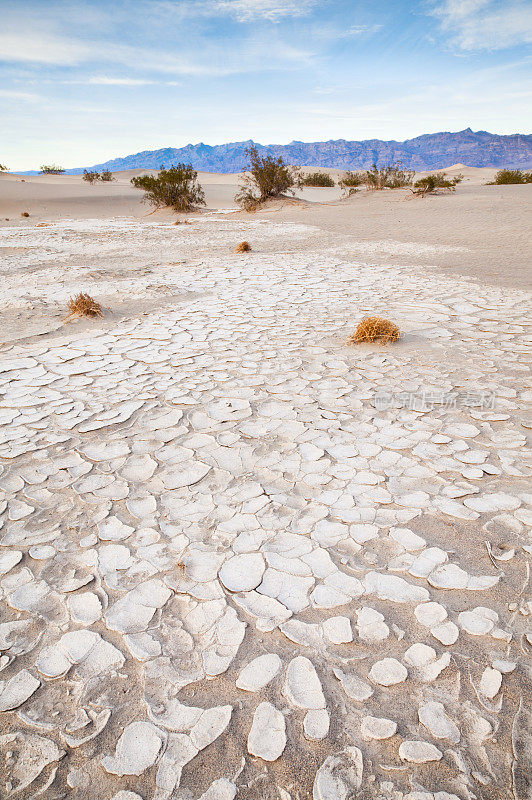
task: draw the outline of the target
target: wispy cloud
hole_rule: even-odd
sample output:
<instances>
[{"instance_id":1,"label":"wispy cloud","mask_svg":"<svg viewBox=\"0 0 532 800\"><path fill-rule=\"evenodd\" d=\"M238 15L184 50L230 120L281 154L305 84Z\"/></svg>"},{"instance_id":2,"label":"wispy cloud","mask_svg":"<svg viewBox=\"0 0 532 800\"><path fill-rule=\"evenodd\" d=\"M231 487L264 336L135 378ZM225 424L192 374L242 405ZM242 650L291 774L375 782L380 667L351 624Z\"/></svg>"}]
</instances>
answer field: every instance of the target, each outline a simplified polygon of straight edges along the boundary
<instances>
[{"instance_id":1,"label":"wispy cloud","mask_svg":"<svg viewBox=\"0 0 532 800\"><path fill-rule=\"evenodd\" d=\"M52 65L75 66L89 57L91 49L82 42L42 32L32 31L25 26L19 29L4 30L0 32L0 61L13 62L31 62Z\"/></svg>"},{"instance_id":2,"label":"wispy cloud","mask_svg":"<svg viewBox=\"0 0 532 800\"><path fill-rule=\"evenodd\" d=\"M39 95L31 93L26 92L22 92L14 90L10 90L0 89L0 98L13 99L20 100L24 100L32 102L39 101L42 99Z\"/></svg>"},{"instance_id":3,"label":"wispy cloud","mask_svg":"<svg viewBox=\"0 0 532 800\"><path fill-rule=\"evenodd\" d=\"M290 44L277 37L272 37L267 40L251 34L234 42L234 46L228 47L225 41L203 40L200 46L192 40L186 45L175 50L136 46L100 39L91 41L72 37L64 37L44 32L39 34L30 30L25 25L16 30L0 33L0 61L31 64L35 63L61 67L77 67L84 64L114 64L137 71L192 77L220 77L251 72L303 66L313 57L310 50ZM109 78L105 77L90 82L112 85L141 85L153 79L140 77Z\"/></svg>"},{"instance_id":4,"label":"wispy cloud","mask_svg":"<svg viewBox=\"0 0 532 800\"><path fill-rule=\"evenodd\" d=\"M276 22L285 17L302 16L310 12L317 0L212 0L206 4L210 9L211 13L215 11L235 16L240 21L249 21L257 18L261 18Z\"/></svg>"},{"instance_id":5,"label":"wispy cloud","mask_svg":"<svg viewBox=\"0 0 532 800\"><path fill-rule=\"evenodd\" d=\"M92 85L115 86L122 86L131 87L147 85L152 85L156 83L156 81L145 79L139 79L101 76L89 77L86 81L79 81Z\"/></svg>"},{"instance_id":6,"label":"wispy cloud","mask_svg":"<svg viewBox=\"0 0 532 800\"><path fill-rule=\"evenodd\" d=\"M343 35L345 37L370 35L377 32L383 28L382 24L373 24L371 25L356 25L349 28Z\"/></svg>"},{"instance_id":7,"label":"wispy cloud","mask_svg":"<svg viewBox=\"0 0 532 800\"><path fill-rule=\"evenodd\" d=\"M285 18L306 16L317 4L318 0L182 0L177 4L171 0L157 0L156 5L159 10L165 12L171 12L180 16L228 16L244 23L260 20L265 20L276 23Z\"/></svg>"},{"instance_id":8,"label":"wispy cloud","mask_svg":"<svg viewBox=\"0 0 532 800\"><path fill-rule=\"evenodd\" d=\"M84 78L64 80L60 83L71 85L88 85L116 87L136 87L161 85L162 86L181 86L184 84L180 81L172 81L151 79L105 76L89 76Z\"/></svg>"},{"instance_id":9,"label":"wispy cloud","mask_svg":"<svg viewBox=\"0 0 532 800\"><path fill-rule=\"evenodd\" d=\"M487 50L495 50L532 42L532 3L518 0L445 0L434 7L432 13L440 19L443 31L449 34L452 45L464 51Z\"/></svg>"}]
</instances>

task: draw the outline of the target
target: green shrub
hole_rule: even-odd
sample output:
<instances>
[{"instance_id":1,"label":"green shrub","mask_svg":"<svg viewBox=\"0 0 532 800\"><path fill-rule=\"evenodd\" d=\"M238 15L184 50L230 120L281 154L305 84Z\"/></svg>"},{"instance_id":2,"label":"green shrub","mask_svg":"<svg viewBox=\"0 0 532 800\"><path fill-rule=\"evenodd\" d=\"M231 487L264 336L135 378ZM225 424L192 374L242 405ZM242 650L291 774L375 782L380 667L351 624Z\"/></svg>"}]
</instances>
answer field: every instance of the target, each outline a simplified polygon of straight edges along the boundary
<instances>
[{"instance_id":1,"label":"green shrub","mask_svg":"<svg viewBox=\"0 0 532 800\"><path fill-rule=\"evenodd\" d=\"M517 184L532 183L532 172L524 172L519 169L509 170L511 169L502 169L497 172L493 181L488 183L487 185L502 185Z\"/></svg>"},{"instance_id":2,"label":"green shrub","mask_svg":"<svg viewBox=\"0 0 532 800\"><path fill-rule=\"evenodd\" d=\"M446 178L446 172L440 171L420 179L414 183L414 193L419 194L424 196L428 193L434 193L440 190L454 192L456 185L463 180L463 175L459 174L450 180Z\"/></svg>"},{"instance_id":3,"label":"green shrub","mask_svg":"<svg viewBox=\"0 0 532 800\"><path fill-rule=\"evenodd\" d=\"M300 179L299 171L295 168L287 165L281 157L275 158L271 156L260 156L257 147L253 146L244 151L250 162L243 172L243 182L234 200L246 210L250 210L269 199L288 193L293 194L293 187L299 183Z\"/></svg>"},{"instance_id":4,"label":"green shrub","mask_svg":"<svg viewBox=\"0 0 532 800\"><path fill-rule=\"evenodd\" d=\"M205 205L204 193L197 181L197 173L190 164L179 163L167 169L161 168L157 177L146 175L131 178L131 185L146 191L144 200L157 207L168 206L179 212L193 211L198 205Z\"/></svg>"},{"instance_id":5,"label":"green shrub","mask_svg":"<svg viewBox=\"0 0 532 800\"><path fill-rule=\"evenodd\" d=\"M91 184L93 183L100 178L100 176L98 172L84 170L83 175L83 180L88 182Z\"/></svg>"},{"instance_id":6,"label":"green shrub","mask_svg":"<svg viewBox=\"0 0 532 800\"><path fill-rule=\"evenodd\" d=\"M301 178L299 182L299 186L324 187L333 187L336 185L334 180L328 173L321 171L315 171L317 172L310 173Z\"/></svg>"},{"instance_id":7,"label":"green shrub","mask_svg":"<svg viewBox=\"0 0 532 800\"><path fill-rule=\"evenodd\" d=\"M107 170L101 172L84 170L83 175L83 180L87 181L92 184L94 182L99 180L103 182L110 182L114 180L111 172Z\"/></svg>"},{"instance_id":8,"label":"green shrub","mask_svg":"<svg viewBox=\"0 0 532 800\"><path fill-rule=\"evenodd\" d=\"M348 196L354 193L359 186L365 185L368 190L381 190L385 188L404 188L412 185L413 178L415 173L411 170L405 170L400 162L379 168L374 163L371 169L355 172L347 171L344 176L339 182L339 185Z\"/></svg>"},{"instance_id":9,"label":"green shrub","mask_svg":"<svg viewBox=\"0 0 532 800\"><path fill-rule=\"evenodd\" d=\"M64 168L51 164L53 165L42 165L40 168L40 174L62 174L65 172Z\"/></svg>"},{"instance_id":10,"label":"green shrub","mask_svg":"<svg viewBox=\"0 0 532 800\"><path fill-rule=\"evenodd\" d=\"M366 172L360 172L346 171L343 178L337 183L348 197L356 192L358 187L364 184Z\"/></svg>"},{"instance_id":11,"label":"green shrub","mask_svg":"<svg viewBox=\"0 0 532 800\"><path fill-rule=\"evenodd\" d=\"M374 163L372 168L364 173L364 182L368 190L381 190L385 188L402 188L411 186L415 172L412 170L405 170L400 162L379 168Z\"/></svg>"}]
</instances>

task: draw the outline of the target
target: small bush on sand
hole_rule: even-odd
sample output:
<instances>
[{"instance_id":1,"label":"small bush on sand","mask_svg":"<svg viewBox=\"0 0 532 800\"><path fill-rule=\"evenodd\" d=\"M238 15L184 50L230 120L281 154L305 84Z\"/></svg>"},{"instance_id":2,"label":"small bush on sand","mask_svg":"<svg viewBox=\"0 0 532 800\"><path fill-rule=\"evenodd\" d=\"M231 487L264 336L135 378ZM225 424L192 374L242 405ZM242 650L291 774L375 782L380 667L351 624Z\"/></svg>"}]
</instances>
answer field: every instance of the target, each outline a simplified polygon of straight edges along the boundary
<instances>
[{"instance_id":1,"label":"small bush on sand","mask_svg":"<svg viewBox=\"0 0 532 800\"><path fill-rule=\"evenodd\" d=\"M99 180L100 176L98 172L84 170L83 175L83 180L88 182L91 184L98 180Z\"/></svg>"},{"instance_id":2,"label":"small bush on sand","mask_svg":"<svg viewBox=\"0 0 532 800\"><path fill-rule=\"evenodd\" d=\"M358 187L365 185L368 190L381 190L387 188L404 188L412 185L413 178L415 173L411 170L405 170L399 161L395 164L389 165L379 168L374 163L371 169L355 172L351 171L347 171L344 176L339 182L339 185L347 196L349 196L356 192Z\"/></svg>"},{"instance_id":3,"label":"small bush on sand","mask_svg":"<svg viewBox=\"0 0 532 800\"><path fill-rule=\"evenodd\" d=\"M374 163L371 169L365 172L364 182L368 190L381 190L387 188L402 188L411 186L415 172L412 170L405 170L400 161L396 163L379 168Z\"/></svg>"},{"instance_id":4,"label":"small bush on sand","mask_svg":"<svg viewBox=\"0 0 532 800\"><path fill-rule=\"evenodd\" d=\"M502 185L519 184L532 183L532 172L524 172L519 169L509 170L511 169L502 169L497 172L493 181L488 183L487 185Z\"/></svg>"},{"instance_id":5,"label":"small bush on sand","mask_svg":"<svg viewBox=\"0 0 532 800\"><path fill-rule=\"evenodd\" d=\"M52 175L62 174L65 172L64 168L51 164L53 165L42 165L40 168L40 173L43 174Z\"/></svg>"},{"instance_id":6,"label":"small bush on sand","mask_svg":"<svg viewBox=\"0 0 532 800\"><path fill-rule=\"evenodd\" d=\"M298 184L300 179L299 172L296 168L287 165L281 157L275 158L271 156L261 156L256 147L252 146L244 151L250 162L243 173L242 183L239 190L235 196L235 201L246 210L253 210L268 199L277 197L287 193L294 194L293 187Z\"/></svg>"},{"instance_id":7,"label":"small bush on sand","mask_svg":"<svg viewBox=\"0 0 532 800\"><path fill-rule=\"evenodd\" d=\"M359 189L357 188L365 183L365 172L360 172L346 171L343 178L338 183L339 186L348 197L353 194Z\"/></svg>"},{"instance_id":8,"label":"small bush on sand","mask_svg":"<svg viewBox=\"0 0 532 800\"><path fill-rule=\"evenodd\" d=\"M0 164L0 172L4 172L8 169L6 165Z\"/></svg>"},{"instance_id":9,"label":"small bush on sand","mask_svg":"<svg viewBox=\"0 0 532 800\"><path fill-rule=\"evenodd\" d=\"M92 184L96 181L109 182L113 181L114 179L111 172L107 170L105 170L100 173L96 171L90 171L84 170L83 175L83 180L87 181Z\"/></svg>"},{"instance_id":10,"label":"small bush on sand","mask_svg":"<svg viewBox=\"0 0 532 800\"><path fill-rule=\"evenodd\" d=\"M456 185L460 183L463 179L463 175L460 174L451 179L447 179L445 172L441 171L427 176L416 181L414 185L413 193L423 196L429 193L436 193L442 191L454 192Z\"/></svg>"},{"instance_id":11,"label":"small bush on sand","mask_svg":"<svg viewBox=\"0 0 532 800\"><path fill-rule=\"evenodd\" d=\"M175 210L181 212L194 211L199 205L205 205L204 191L197 181L197 173L190 164L179 163L167 169L162 168L156 177L148 175L139 176L131 179L131 184L137 188L144 189L146 193L144 197L145 201L156 207L171 207Z\"/></svg>"},{"instance_id":12,"label":"small bush on sand","mask_svg":"<svg viewBox=\"0 0 532 800\"><path fill-rule=\"evenodd\" d=\"M252 249L250 245L247 241L243 241L236 246L235 252L238 253L248 252Z\"/></svg>"},{"instance_id":13,"label":"small bush on sand","mask_svg":"<svg viewBox=\"0 0 532 800\"><path fill-rule=\"evenodd\" d=\"M333 187L336 185L334 180L328 173L321 171L315 171L317 172L310 173L302 177L299 182L299 186L322 187Z\"/></svg>"},{"instance_id":14,"label":"small bush on sand","mask_svg":"<svg viewBox=\"0 0 532 800\"><path fill-rule=\"evenodd\" d=\"M91 317L103 316L101 305L86 293L80 293L74 298L70 298L68 306L69 313L66 320L76 317L88 316Z\"/></svg>"},{"instance_id":15,"label":"small bush on sand","mask_svg":"<svg viewBox=\"0 0 532 800\"><path fill-rule=\"evenodd\" d=\"M22 217L27 218L31 215L27 212L22 212L21 215Z\"/></svg>"},{"instance_id":16,"label":"small bush on sand","mask_svg":"<svg viewBox=\"0 0 532 800\"><path fill-rule=\"evenodd\" d=\"M384 344L397 341L400 337L400 330L397 325L384 318L376 317L365 317L359 324L354 334L349 338L348 343L355 344L366 342L370 343L379 340Z\"/></svg>"}]
</instances>

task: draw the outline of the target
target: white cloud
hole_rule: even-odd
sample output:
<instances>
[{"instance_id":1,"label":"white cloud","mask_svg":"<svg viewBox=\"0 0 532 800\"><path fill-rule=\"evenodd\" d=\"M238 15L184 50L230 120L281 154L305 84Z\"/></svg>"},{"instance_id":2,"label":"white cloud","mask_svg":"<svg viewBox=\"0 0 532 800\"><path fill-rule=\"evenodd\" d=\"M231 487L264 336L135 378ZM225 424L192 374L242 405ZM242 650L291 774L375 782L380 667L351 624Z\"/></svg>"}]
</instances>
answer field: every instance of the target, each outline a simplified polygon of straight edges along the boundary
<instances>
[{"instance_id":1,"label":"white cloud","mask_svg":"<svg viewBox=\"0 0 532 800\"><path fill-rule=\"evenodd\" d=\"M45 64L71 66L77 65L88 56L89 50L83 43L43 33L15 29L0 31L0 61L17 62L33 62Z\"/></svg>"},{"instance_id":2,"label":"white cloud","mask_svg":"<svg viewBox=\"0 0 532 800\"><path fill-rule=\"evenodd\" d=\"M8 31L0 32L0 61L30 64L34 63L65 67L78 67L85 64L104 65L114 64L134 70L137 74L142 68L143 72L192 77L218 77L259 71L302 67L310 62L312 54L309 50L289 44L276 36L265 39L253 31L247 36L238 38L230 48L225 40L191 39L188 47L179 47L174 51L169 49L134 46L106 39L78 39L30 29L21 23L17 28L13 27ZM135 77L109 78L105 77L92 82L110 85L140 85L151 80Z\"/></svg>"},{"instance_id":3,"label":"white cloud","mask_svg":"<svg viewBox=\"0 0 532 800\"><path fill-rule=\"evenodd\" d=\"M453 45L465 51L470 51L486 49L495 50L532 42L532 3L516 0L445 0L434 7L433 14L441 20L442 29L449 34Z\"/></svg>"},{"instance_id":4,"label":"white cloud","mask_svg":"<svg viewBox=\"0 0 532 800\"><path fill-rule=\"evenodd\" d=\"M159 11L185 16L212 16L221 15L234 17L238 22L249 22L262 19L273 22L277 22L286 17L297 17L307 15L319 0L183 0L177 3L173 0L157 0L155 5Z\"/></svg>"},{"instance_id":5,"label":"white cloud","mask_svg":"<svg viewBox=\"0 0 532 800\"><path fill-rule=\"evenodd\" d=\"M276 22L284 17L297 16L302 16L308 13L315 4L316 0L212 0L206 4L209 11L233 15L240 21L249 21L257 18L261 18Z\"/></svg>"},{"instance_id":6,"label":"white cloud","mask_svg":"<svg viewBox=\"0 0 532 800\"><path fill-rule=\"evenodd\" d=\"M151 85L176 86L181 86L184 84L180 81L170 81L162 80L142 79L100 76L91 76L86 78L66 80L60 82L64 84L77 84L103 86L114 86L135 87Z\"/></svg>"},{"instance_id":7,"label":"white cloud","mask_svg":"<svg viewBox=\"0 0 532 800\"><path fill-rule=\"evenodd\" d=\"M0 98L13 99L20 100L24 100L32 102L39 101L42 99L39 95L30 93L11 90L0 89Z\"/></svg>"},{"instance_id":8,"label":"white cloud","mask_svg":"<svg viewBox=\"0 0 532 800\"><path fill-rule=\"evenodd\" d=\"M357 25L353 26L346 31L343 35L345 37L356 36L369 35L373 33L377 32L382 29L383 26L380 24L374 24L372 25Z\"/></svg>"},{"instance_id":9,"label":"white cloud","mask_svg":"<svg viewBox=\"0 0 532 800\"><path fill-rule=\"evenodd\" d=\"M137 86L150 85L156 83L156 81L144 79L122 78L118 78L101 76L95 76L87 79L84 83L93 85L116 86Z\"/></svg>"}]
</instances>

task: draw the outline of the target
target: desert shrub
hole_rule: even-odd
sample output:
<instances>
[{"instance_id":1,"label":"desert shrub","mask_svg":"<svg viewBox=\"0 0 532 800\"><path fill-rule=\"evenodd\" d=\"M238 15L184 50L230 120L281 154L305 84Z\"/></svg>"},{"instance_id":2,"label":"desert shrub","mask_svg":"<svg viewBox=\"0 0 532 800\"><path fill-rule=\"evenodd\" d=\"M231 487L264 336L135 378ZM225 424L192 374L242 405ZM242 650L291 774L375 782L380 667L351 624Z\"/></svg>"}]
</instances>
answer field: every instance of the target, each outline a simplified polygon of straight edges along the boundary
<instances>
[{"instance_id":1,"label":"desert shrub","mask_svg":"<svg viewBox=\"0 0 532 800\"><path fill-rule=\"evenodd\" d=\"M249 243L246 241L242 241L244 242L239 243L235 249L235 252L238 253L248 252L251 251L251 247Z\"/></svg>"},{"instance_id":2,"label":"desert shrub","mask_svg":"<svg viewBox=\"0 0 532 800\"><path fill-rule=\"evenodd\" d=\"M324 187L335 187L335 180L327 173L322 171L315 171L317 172L310 173L301 178L299 182L299 186Z\"/></svg>"},{"instance_id":3,"label":"desert shrub","mask_svg":"<svg viewBox=\"0 0 532 800\"><path fill-rule=\"evenodd\" d=\"M445 172L441 171L427 176L418 180L414 184L414 194L418 194L423 196L429 193L434 193L440 190L454 192L456 185L463 180L463 175L460 174L451 179L447 179Z\"/></svg>"},{"instance_id":4,"label":"desert shrub","mask_svg":"<svg viewBox=\"0 0 532 800\"><path fill-rule=\"evenodd\" d=\"M194 210L198 205L205 205L204 193L197 180L197 173L190 164L179 163L167 169L162 168L156 177L148 175L138 176L131 179L131 184L137 188L145 190L144 200L157 207L172 207L175 211L185 212Z\"/></svg>"},{"instance_id":5,"label":"desert shrub","mask_svg":"<svg viewBox=\"0 0 532 800\"><path fill-rule=\"evenodd\" d=\"M339 187L349 196L355 193L358 187L364 184L365 180L365 172L360 172L346 171L343 178L338 183Z\"/></svg>"},{"instance_id":6,"label":"desert shrub","mask_svg":"<svg viewBox=\"0 0 532 800\"><path fill-rule=\"evenodd\" d=\"M65 172L64 168L51 164L53 165L42 165L40 168L40 174L62 174Z\"/></svg>"},{"instance_id":7,"label":"desert shrub","mask_svg":"<svg viewBox=\"0 0 532 800\"><path fill-rule=\"evenodd\" d=\"M384 344L397 341L401 335L399 327L394 323L384 318L376 316L372 317L365 317L359 324L354 334L349 338L348 342L355 344L366 342L370 343L379 340Z\"/></svg>"},{"instance_id":8,"label":"desert shrub","mask_svg":"<svg viewBox=\"0 0 532 800\"><path fill-rule=\"evenodd\" d=\"M83 180L88 182L91 184L100 179L100 176L98 172L84 170L83 175Z\"/></svg>"},{"instance_id":9,"label":"desert shrub","mask_svg":"<svg viewBox=\"0 0 532 800\"><path fill-rule=\"evenodd\" d=\"M86 293L80 293L74 298L70 298L68 306L69 313L67 319L75 317L89 316L90 317L103 316L101 305Z\"/></svg>"},{"instance_id":10,"label":"desert shrub","mask_svg":"<svg viewBox=\"0 0 532 800\"><path fill-rule=\"evenodd\" d=\"M246 210L252 210L259 204L263 203L269 198L273 198L288 193L293 194L293 188L300 180L299 171L295 168L287 165L281 157L275 158L271 156L261 156L256 147L252 146L244 151L250 162L243 172L243 182L234 200Z\"/></svg>"},{"instance_id":11,"label":"desert shrub","mask_svg":"<svg viewBox=\"0 0 532 800\"><path fill-rule=\"evenodd\" d=\"M380 168L379 169L375 163L370 170L366 170L363 181L368 189L379 190L386 188L402 188L411 186L415 172L412 170L405 170L401 162L397 162Z\"/></svg>"},{"instance_id":12,"label":"desert shrub","mask_svg":"<svg viewBox=\"0 0 532 800\"><path fill-rule=\"evenodd\" d=\"M21 215L22 217L27 218L31 215L27 212L22 212Z\"/></svg>"},{"instance_id":13,"label":"desert shrub","mask_svg":"<svg viewBox=\"0 0 532 800\"><path fill-rule=\"evenodd\" d=\"M517 184L532 183L532 172L524 172L519 169L502 169L497 172L493 181L488 183L487 185L502 185Z\"/></svg>"},{"instance_id":14,"label":"desert shrub","mask_svg":"<svg viewBox=\"0 0 532 800\"><path fill-rule=\"evenodd\" d=\"M339 182L339 185L347 195L353 194L360 186L365 185L368 190L380 190L386 188L404 188L412 185L414 175L414 171L404 169L401 163L396 163L379 168L374 163L371 169L355 172L351 171L347 171L344 176Z\"/></svg>"},{"instance_id":15,"label":"desert shrub","mask_svg":"<svg viewBox=\"0 0 532 800\"><path fill-rule=\"evenodd\" d=\"M8 167L0 163L0 172L7 171Z\"/></svg>"},{"instance_id":16,"label":"desert shrub","mask_svg":"<svg viewBox=\"0 0 532 800\"><path fill-rule=\"evenodd\" d=\"M83 175L83 180L87 181L92 184L94 182L99 180L103 182L110 182L114 180L112 174L109 170L105 170L100 173L96 171L90 171L84 170Z\"/></svg>"},{"instance_id":17,"label":"desert shrub","mask_svg":"<svg viewBox=\"0 0 532 800\"><path fill-rule=\"evenodd\" d=\"M346 171L343 178L339 180L338 184L346 196L350 196L358 191L358 187L364 184L365 180L365 172L360 172Z\"/></svg>"}]
</instances>

